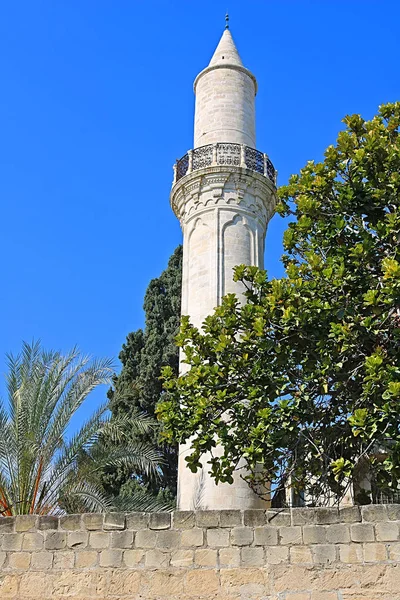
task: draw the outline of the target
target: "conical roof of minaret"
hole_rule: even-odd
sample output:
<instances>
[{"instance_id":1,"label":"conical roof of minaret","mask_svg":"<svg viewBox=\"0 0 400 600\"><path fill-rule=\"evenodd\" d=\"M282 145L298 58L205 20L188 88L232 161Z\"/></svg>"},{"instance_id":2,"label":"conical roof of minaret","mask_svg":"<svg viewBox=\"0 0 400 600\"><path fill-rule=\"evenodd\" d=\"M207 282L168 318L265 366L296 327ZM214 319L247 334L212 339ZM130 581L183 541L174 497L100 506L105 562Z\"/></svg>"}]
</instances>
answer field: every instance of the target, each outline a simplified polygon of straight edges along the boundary
<instances>
[{"instance_id":1,"label":"conical roof of minaret","mask_svg":"<svg viewBox=\"0 0 400 600\"><path fill-rule=\"evenodd\" d=\"M229 29L225 29L222 35L218 45L210 62L209 67L226 64L239 66L244 67L242 62L235 44Z\"/></svg>"}]
</instances>

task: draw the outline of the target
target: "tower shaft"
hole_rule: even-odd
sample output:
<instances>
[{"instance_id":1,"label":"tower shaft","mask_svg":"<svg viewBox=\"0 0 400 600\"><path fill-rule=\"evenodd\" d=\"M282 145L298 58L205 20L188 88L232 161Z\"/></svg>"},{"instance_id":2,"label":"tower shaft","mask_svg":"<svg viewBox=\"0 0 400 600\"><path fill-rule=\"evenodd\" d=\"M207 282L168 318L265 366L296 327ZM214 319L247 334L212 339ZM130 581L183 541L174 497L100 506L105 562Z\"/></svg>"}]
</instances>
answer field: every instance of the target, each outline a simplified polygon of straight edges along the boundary
<instances>
[{"instance_id":1,"label":"tower shaft","mask_svg":"<svg viewBox=\"0 0 400 600\"><path fill-rule=\"evenodd\" d=\"M242 64L229 30L225 31L209 65L195 80L196 101L194 147L175 166L175 178L171 193L171 205L180 221L183 233L183 261L182 314L189 315L192 323L198 327L220 302L226 293L243 294L242 284L233 282L233 268L240 264L263 266L264 248L266 229L275 207L275 171L267 156L255 149L255 116L254 103L257 87L255 78ZM203 458L203 469L194 475L186 466L185 458L190 444L180 446L178 481L178 505L180 510L229 508L236 509L261 508L264 504L237 473L233 484L215 484L208 473L207 456Z\"/></svg>"}]
</instances>

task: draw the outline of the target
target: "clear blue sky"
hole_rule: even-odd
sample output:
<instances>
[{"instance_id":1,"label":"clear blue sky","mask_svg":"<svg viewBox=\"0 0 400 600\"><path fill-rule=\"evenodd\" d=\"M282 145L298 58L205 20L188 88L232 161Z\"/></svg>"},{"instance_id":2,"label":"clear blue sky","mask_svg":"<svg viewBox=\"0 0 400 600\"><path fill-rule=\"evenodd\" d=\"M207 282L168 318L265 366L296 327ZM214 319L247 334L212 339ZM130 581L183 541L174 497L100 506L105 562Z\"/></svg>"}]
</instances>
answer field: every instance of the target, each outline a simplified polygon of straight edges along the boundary
<instances>
[{"instance_id":1,"label":"clear blue sky","mask_svg":"<svg viewBox=\"0 0 400 600\"><path fill-rule=\"evenodd\" d=\"M337 0L304 1L228 0L179 1L89 0L23 0L2 3L0 15L0 280L0 372L5 372L4 352L18 350L22 339L40 338L47 348L67 349L76 343L84 352L116 358L127 333L143 324L142 300L148 282L165 268L169 256L181 239L180 228L168 204L174 160L192 146L193 107L192 83L198 72L207 65L223 31L226 8L230 11L232 32L242 58L258 79L257 116L258 148L269 154L278 170L281 185L309 159L320 159L326 146L334 141L344 114L357 112L370 119L379 104L400 99L399 39L400 5L399 1ZM279 260L284 223L276 216L270 225L267 239L266 264L271 276L281 275ZM95 404L104 394L98 392L89 404Z\"/></svg>"}]
</instances>

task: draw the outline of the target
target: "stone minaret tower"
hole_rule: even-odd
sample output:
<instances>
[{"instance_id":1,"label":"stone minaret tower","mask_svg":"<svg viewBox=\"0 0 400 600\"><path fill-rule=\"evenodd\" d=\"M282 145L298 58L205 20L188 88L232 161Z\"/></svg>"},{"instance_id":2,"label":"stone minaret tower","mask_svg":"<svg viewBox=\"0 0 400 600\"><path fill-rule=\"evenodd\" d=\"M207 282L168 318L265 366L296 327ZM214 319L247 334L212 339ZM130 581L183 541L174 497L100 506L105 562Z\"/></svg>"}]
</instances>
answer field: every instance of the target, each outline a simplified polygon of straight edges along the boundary
<instances>
[{"instance_id":1,"label":"stone minaret tower","mask_svg":"<svg viewBox=\"0 0 400 600\"><path fill-rule=\"evenodd\" d=\"M182 314L189 315L193 324L199 326L220 302L223 295L233 292L239 294L243 291L240 284L233 282L233 268L240 264L263 266L264 247L267 225L274 211L276 196L276 174L272 164L266 155L256 149L255 126L255 99L257 84L255 77L243 65L227 25L209 65L195 78L194 87L196 98L194 135L194 148L176 162L174 182L171 193L171 205L180 222L183 233L183 267ZM197 474L191 474L184 460L187 448L180 446L178 481L178 506L180 510L205 509L241 509L260 508L265 506L238 474L233 484L215 484L207 473L207 465Z\"/></svg>"}]
</instances>

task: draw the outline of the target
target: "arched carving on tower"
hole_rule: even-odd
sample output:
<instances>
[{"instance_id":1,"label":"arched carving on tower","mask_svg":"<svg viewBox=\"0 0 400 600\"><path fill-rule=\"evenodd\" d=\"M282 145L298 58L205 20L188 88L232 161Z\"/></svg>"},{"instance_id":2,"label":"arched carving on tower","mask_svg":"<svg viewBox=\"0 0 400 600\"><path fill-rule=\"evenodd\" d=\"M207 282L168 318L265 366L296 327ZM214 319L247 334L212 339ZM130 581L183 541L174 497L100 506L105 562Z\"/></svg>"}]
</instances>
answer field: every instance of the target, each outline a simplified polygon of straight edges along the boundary
<instances>
[{"instance_id":1,"label":"arched carving on tower","mask_svg":"<svg viewBox=\"0 0 400 600\"><path fill-rule=\"evenodd\" d=\"M245 217L240 214L236 214L222 226L222 245L221 260L222 262L220 270L221 276L221 297L229 293L235 293L240 294L242 291L242 284L233 282L233 268L239 264L254 265L255 261L254 234Z\"/></svg>"}]
</instances>

